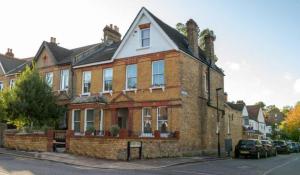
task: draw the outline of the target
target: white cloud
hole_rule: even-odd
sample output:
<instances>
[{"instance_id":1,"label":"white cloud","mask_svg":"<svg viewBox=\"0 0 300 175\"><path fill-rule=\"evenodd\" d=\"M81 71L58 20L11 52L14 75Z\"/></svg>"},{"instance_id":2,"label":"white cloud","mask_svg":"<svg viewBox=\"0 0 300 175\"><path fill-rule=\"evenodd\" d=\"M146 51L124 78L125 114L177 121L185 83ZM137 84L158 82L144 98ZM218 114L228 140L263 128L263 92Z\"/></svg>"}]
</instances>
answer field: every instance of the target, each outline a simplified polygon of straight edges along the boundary
<instances>
[{"instance_id":1,"label":"white cloud","mask_svg":"<svg viewBox=\"0 0 300 175\"><path fill-rule=\"evenodd\" d=\"M289 80L289 81L293 79L293 76L290 74L292 73L286 72L284 74L284 79Z\"/></svg>"},{"instance_id":2,"label":"white cloud","mask_svg":"<svg viewBox=\"0 0 300 175\"><path fill-rule=\"evenodd\" d=\"M296 80L294 84L294 89L296 93L300 93L300 78Z\"/></svg>"}]
</instances>

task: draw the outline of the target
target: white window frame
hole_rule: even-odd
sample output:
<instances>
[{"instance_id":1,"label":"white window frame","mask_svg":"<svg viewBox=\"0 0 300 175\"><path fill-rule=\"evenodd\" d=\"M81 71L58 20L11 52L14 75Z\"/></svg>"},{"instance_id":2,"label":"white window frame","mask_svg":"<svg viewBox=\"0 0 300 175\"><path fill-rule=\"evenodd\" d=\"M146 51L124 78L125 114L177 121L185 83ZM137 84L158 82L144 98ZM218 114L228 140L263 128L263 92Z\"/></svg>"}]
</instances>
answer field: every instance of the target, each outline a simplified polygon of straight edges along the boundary
<instances>
[{"instance_id":1,"label":"white window frame","mask_svg":"<svg viewBox=\"0 0 300 175\"><path fill-rule=\"evenodd\" d=\"M75 129L74 121L75 123L74 119L75 115L75 111L80 111L80 113L81 115L81 110L79 109L73 109L72 112L72 130L75 132L74 128ZM82 117L80 116L79 115L79 120L80 118ZM82 121L80 120L79 121L79 123Z\"/></svg>"},{"instance_id":2,"label":"white window frame","mask_svg":"<svg viewBox=\"0 0 300 175\"><path fill-rule=\"evenodd\" d=\"M90 71L84 71L82 74L82 95L90 95L91 91L90 93L91 89L91 85L92 81L91 82L92 78L92 72ZM86 74L89 73L90 75L90 81L89 79L90 87L89 92L84 92L85 77L85 73Z\"/></svg>"},{"instance_id":3,"label":"white window frame","mask_svg":"<svg viewBox=\"0 0 300 175\"><path fill-rule=\"evenodd\" d=\"M169 120L168 122L169 118L168 111L168 107L166 106L158 106L156 112L157 110L157 121L156 125L157 125L156 129L160 131L159 126L159 121L167 121L168 125L168 130L169 128L169 122L168 124ZM159 114L160 107L161 108L166 108L167 112L167 120L158 120L160 112ZM167 137L168 135L168 133L160 133L161 137Z\"/></svg>"},{"instance_id":4,"label":"white window frame","mask_svg":"<svg viewBox=\"0 0 300 175\"><path fill-rule=\"evenodd\" d=\"M47 85L48 83L48 86L52 88L53 86L53 78L54 76L53 72L48 72L45 74L45 78ZM51 85L50 86L47 78L50 74L52 79L51 81Z\"/></svg>"},{"instance_id":5,"label":"white window frame","mask_svg":"<svg viewBox=\"0 0 300 175\"><path fill-rule=\"evenodd\" d=\"M153 126L152 113L152 108L150 107L143 107L142 110L142 136L145 137L153 137L153 134L151 133L144 133L144 109L150 109L151 121L151 128Z\"/></svg>"},{"instance_id":6,"label":"white window frame","mask_svg":"<svg viewBox=\"0 0 300 175\"><path fill-rule=\"evenodd\" d=\"M151 74L152 78L152 88L160 88L165 86L165 60L161 59L161 60L152 61L152 76ZM164 80L163 84L158 86L154 85L154 63L156 63L157 62L163 62L164 66L162 67L164 67L163 76Z\"/></svg>"},{"instance_id":7,"label":"white window frame","mask_svg":"<svg viewBox=\"0 0 300 175\"><path fill-rule=\"evenodd\" d=\"M9 82L9 86L11 90L15 85L15 79L10 79Z\"/></svg>"},{"instance_id":8,"label":"white window frame","mask_svg":"<svg viewBox=\"0 0 300 175\"><path fill-rule=\"evenodd\" d=\"M101 88L103 88L102 92L105 93L111 93L113 88L113 68L106 68L104 69L103 70L103 79L102 84L103 82L103 87ZM110 90L105 90L105 71L111 69L112 71L112 81L111 79L112 83L112 89Z\"/></svg>"},{"instance_id":9,"label":"white window frame","mask_svg":"<svg viewBox=\"0 0 300 175\"><path fill-rule=\"evenodd\" d=\"M94 110L93 116L94 114L93 119L93 126L94 128L95 118L95 109L93 108L87 108L85 109L84 122L84 132L86 132L87 128L87 111L90 110Z\"/></svg>"},{"instance_id":10,"label":"white window frame","mask_svg":"<svg viewBox=\"0 0 300 175\"><path fill-rule=\"evenodd\" d=\"M139 39L140 43L140 48L149 48L151 45L151 32L150 27L148 28L140 29L140 34L139 37L140 35ZM143 46L143 41L142 43L143 40L142 35L143 31L146 31L144 30L149 30L149 45L147 46Z\"/></svg>"},{"instance_id":11,"label":"white window frame","mask_svg":"<svg viewBox=\"0 0 300 175\"><path fill-rule=\"evenodd\" d=\"M69 82L70 78L69 80L70 73L69 69L63 69L62 71L61 69L60 76L60 90L63 91L67 91L69 87ZM64 78L63 74L66 70L68 72L67 76L67 80L66 83L68 84L65 84L65 76Z\"/></svg>"},{"instance_id":12,"label":"white window frame","mask_svg":"<svg viewBox=\"0 0 300 175\"><path fill-rule=\"evenodd\" d=\"M103 129L104 123L103 121L104 117L104 112L102 108L100 111L100 113L99 120L100 118L99 127L100 135L103 134L103 132L102 134L104 127Z\"/></svg>"},{"instance_id":13,"label":"white window frame","mask_svg":"<svg viewBox=\"0 0 300 175\"><path fill-rule=\"evenodd\" d=\"M3 91L4 87L3 81L0 81L0 92Z\"/></svg>"},{"instance_id":14,"label":"white window frame","mask_svg":"<svg viewBox=\"0 0 300 175\"><path fill-rule=\"evenodd\" d=\"M126 88L125 86L126 91L135 90L137 90L137 79L138 71L137 73L138 69L137 71L138 67L137 69L137 64L129 64L131 65L127 65L126 68ZM136 73L135 77L129 77L131 78L135 78L136 80L136 88L128 88L128 77L129 79L128 74L128 67L131 66L135 66L136 72Z\"/></svg>"}]
</instances>

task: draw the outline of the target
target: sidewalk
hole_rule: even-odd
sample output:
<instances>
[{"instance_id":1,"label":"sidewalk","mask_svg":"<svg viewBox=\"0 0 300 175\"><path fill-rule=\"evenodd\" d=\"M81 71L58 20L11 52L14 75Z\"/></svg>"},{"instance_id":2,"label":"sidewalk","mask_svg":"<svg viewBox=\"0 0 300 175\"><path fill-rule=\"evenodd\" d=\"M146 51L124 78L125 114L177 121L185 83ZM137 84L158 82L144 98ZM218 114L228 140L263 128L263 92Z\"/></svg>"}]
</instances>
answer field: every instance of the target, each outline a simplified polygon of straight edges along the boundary
<instances>
[{"instance_id":1,"label":"sidewalk","mask_svg":"<svg viewBox=\"0 0 300 175\"><path fill-rule=\"evenodd\" d=\"M3 148L0 148L0 154L4 154L9 155L30 158L51 161L76 166L80 166L92 168L107 169L152 169L168 167L178 165L186 164L190 163L203 162L219 160L223 160L225 158L207 157L189 157L169 158L153 159L133 160L129 162L125 161L110 160L90 158L82 156L78 156L65 153L41 152L27 152L23 151L11 150Z\"/></svg>"}]
</instances>

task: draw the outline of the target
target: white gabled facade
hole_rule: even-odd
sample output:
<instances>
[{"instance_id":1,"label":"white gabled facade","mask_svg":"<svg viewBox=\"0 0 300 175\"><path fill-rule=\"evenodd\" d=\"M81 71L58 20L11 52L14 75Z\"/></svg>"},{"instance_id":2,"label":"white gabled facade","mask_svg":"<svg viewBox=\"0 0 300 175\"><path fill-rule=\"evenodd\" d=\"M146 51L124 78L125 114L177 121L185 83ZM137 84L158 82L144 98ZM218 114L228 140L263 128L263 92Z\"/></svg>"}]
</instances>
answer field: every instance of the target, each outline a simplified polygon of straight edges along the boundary
<instances>
[{"instance_id":1,"label":"white gabled facade","mask_svg":"<svg viewBox=\"0 0 300 175\"><path fill-rule=\"evenodd\" d=\"M129 57L146 54L154 53L171 50L179 50L175 43L174 43L160 27L147 11L144 7L139 13L132 24L128 31L124 37L119 47L113 56L113 59L116 59ZM139 26L145 24L150 24L150 46L148 47L141 47L141 30Z\"/></svg>"}]
</instances>

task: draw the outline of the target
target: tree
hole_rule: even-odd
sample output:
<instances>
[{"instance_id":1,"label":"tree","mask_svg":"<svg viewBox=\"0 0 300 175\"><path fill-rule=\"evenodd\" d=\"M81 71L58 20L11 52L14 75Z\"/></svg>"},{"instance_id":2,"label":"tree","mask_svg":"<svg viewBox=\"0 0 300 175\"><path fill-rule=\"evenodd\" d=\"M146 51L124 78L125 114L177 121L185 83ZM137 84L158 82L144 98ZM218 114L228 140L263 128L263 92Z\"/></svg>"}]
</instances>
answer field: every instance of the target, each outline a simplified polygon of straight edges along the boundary
<instances>
[{"instance_id":1,"label":"tree","mask_svg":"<svg viewBox=\"0 0 300 175\"><path fill-rule=\"evenodd\" d=\"M56 99L52 92L52 90L47 84L42 77L40 77L39 73L34 64L32 68L28 67L26 69L20 76L16 82L15 87L11 90L4 93L5 110L10 121L20 122L31 126L40 127L45 125L50 126L54 126L58 121L59 117L63 115L64 109L56 104Z\"/></svg>"},{"instance_id":2,"label":"tree","mask_svg":"<svg viewBox=\"0 0 300 175\"><path fill-rule=\"evenodd\" d=\"M299 128L300 130L300 104L298 104L287 113L287 117L285 118L284 122L282 122L281 128L291 139L296 140L298 141L299 139L300 133Z\"/></svg>"},{"instance_id":3,"label":"tree","mask_svg":"<svg viewBox=\"0 0 300 175\"><path fill-rule=\"evenodd\" d=\"M292 106L284 106L281 111L284 115L286 117L288 113L292 108Z\"/></svg>"},{"instance_id":4,"label":"tree","mask_svg":"<svg viewBox=\"0 0 300 175\"><path fill-rule=\"evenodd\" d=\"M264 110L266 105L265 104L264 102L260 101L254 104L257 105L258 105Z\"/></svg>"},{"instance_id":5,"label":"tree","mask_svg":"<svg viewBox=\"0 0 300 175\"><path fill-rule=\"evenodd\" d=\"M176 25L176 29L182 34L185 36L187 36L187 29L185 24L181 23L177 23Z\"/></svg>"}]
</instances>

